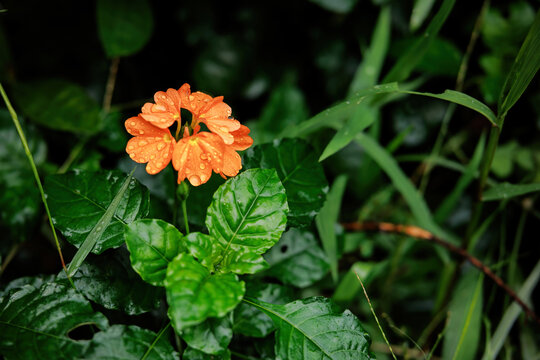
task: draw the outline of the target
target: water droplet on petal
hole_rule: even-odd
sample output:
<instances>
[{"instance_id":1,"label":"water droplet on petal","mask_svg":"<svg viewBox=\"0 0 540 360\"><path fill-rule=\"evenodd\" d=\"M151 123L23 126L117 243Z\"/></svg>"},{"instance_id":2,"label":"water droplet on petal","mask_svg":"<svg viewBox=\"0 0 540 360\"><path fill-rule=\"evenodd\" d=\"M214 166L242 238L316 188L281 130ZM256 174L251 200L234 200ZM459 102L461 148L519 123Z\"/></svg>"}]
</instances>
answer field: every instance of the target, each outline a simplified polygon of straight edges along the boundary
<instances>
[{"instance_id":1,"label":"water droplet on petal","mask_svg":"<svg viewBox=\"0 0 540 360\"><path fill-rule=\"evenodd\" d=\"M201 160L207 160L208 156L205 154L201 154L200 156Z\"/></svg>"},{"instance_id":2,"label":"water droplet on petal","mask_svg":"<svg viewBox=\"0 0 540 360\"><path fill-rule=\"evenodd\" d=\"M129 124L132 126L136 126L136 122L134 121L133 121Z\"/></svg>"},{"instance_id":3,"label":"water droplet on petal","mask_svg":"<svg viewBox=\"0 0 540 360\"><path fill-rule=\"evenodd\" d=\"M205 182L207 179L206 175L202 174L200 177L202 182Z\"/></svg>"},{"instance_id":4,"label":"water droplet on petal","mask_svg":"<svg viewBox=\"0 0 540 360\"><path fill-rule=\"evenodd\" d=\"M150 157L151 160L155 159L155 154L152 154Z\"/></svg>"},{"instance_id":5,"label":"water droplet on petal","mask_svg":"<svg viewBox=\"0 0 540 360\"><path fill-rule=\"evenodd\" d=\"M226 132L228 132L228 128L226 127L221 127L221 129L220 127L221 131Z\"/></svg>"},{"instance_id":6,"label":"water droplet on petal","mask_svg":"<svg viewBox=\"0 0 540 360\"><path fill-rule=\"evenodd\" d=\"M144 131L143 130L139 130L139 134L142 134L140 135L144 134Z\"/></svg>"},{"instance_id":7,"label":"water droplet on petal","mask_svg":"<svg viewBox=\"0 0 540 360\"><path fill-rule=\"evenodd\" d=\"M201 180L198 176L194 175L188 178L189 182L194 186L199 186L201 184Z\"/></svg>"},{"instance_id":8,"label":"water droplet on petal","mask_svg":"<svg viewBox=\"0 0 540 360\"><path fill-rule=\"evenodd\" d=\"M204 170L206 168L205 164L201 163L199 166L201 170Z\"/></svg>"},{"instance_id":9,"label":"water droplet on petal","mask_svg":"<svg viewBox=\"0 0 540 360\"><path fill-rule=\"evenodd\" d=\"M130 153L132 154L129 154L131 158L134 158L136 155L134 153Z\"/></svg>"},{"instance_id":10,"label":"water droplet on petal","mask_svg":"<svg viewBox=\"0 0 540 360\"><path fill-rule=\"evenodd\" d=\"M139 141L138 145L140 146L144 146L147 145L147 141L143 140Z\"/></svg>"},{"instance_id":11,"label":"water droplet on petal","mask_svg":"<svg viewBox=\"0 0 540 360\"><path fill-rule=\"evenodd\" d=\"M165 144L161 143L160 142L157 146L157 150L159 151L163 149L165 146Z\"/></svg>"}]
</instances>

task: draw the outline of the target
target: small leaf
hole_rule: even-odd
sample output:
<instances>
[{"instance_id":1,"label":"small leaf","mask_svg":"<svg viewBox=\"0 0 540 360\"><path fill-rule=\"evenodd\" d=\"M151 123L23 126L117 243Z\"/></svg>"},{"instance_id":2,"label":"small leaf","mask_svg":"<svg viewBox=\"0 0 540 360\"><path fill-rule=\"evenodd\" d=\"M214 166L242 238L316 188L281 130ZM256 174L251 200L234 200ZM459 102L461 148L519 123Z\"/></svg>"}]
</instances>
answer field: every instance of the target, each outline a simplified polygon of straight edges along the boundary
<instances>
[{"instance_id":1,"label":"small leaf","mask_svg":"<svg viewBox=\"0 0 540 360\"><path fill-rule=\"evenodd\" d=\"M55 226L59 229L69 242L77 247L81 245L90 232L94 229L111 204L114 197L119 191L126 178L126 174L118 171L84 172L80 170L64 174L48 176L45 181L45 190ZM140 185L136 180L132 179L119 204L110 223L105 229L102 235L97 241L91 252L98 254L109 248L118 247L124 243L123 233L125 224L146 216L149 208L149 197L147 189Z\"/></svg>"},{"instance_id":2,"label":"small leaf","mask_svg":"<svg viewBox=\"0 0 540 360\"><path fill-rule=\"evenodd\" d=\"M248 273L253 273L260 270L264 261L260 255L265 252L277 242L285 228L288 209L285 190L274 170L266 169L252 169L244 172L238 176L230 179L217 190L207 213L206 224L210 234L222 248L220 259L216 260L221 272Z\"/></svg>"},{"instance_id":3,"label":"small leaf","mask_svg":"<svg viewBox=\"0 0 540 360\"><path fill-rule=\"evenodd\" d=\"M16 87L14 92L15 100L23 113L33 121L49 128L57 130L69 131L78 134L91 134L95 133L101 129L102 122L99 105L89 96L83 88L73 83L63 80L51 79L25 84L21 84Z\"/></svg>"},{"instance_id":4,"label":"small leaf","mask_svg":"<svg viewBox=\"0 0 540 360\"><path fill-rule=\"evenodd\" d=\"M276 360L313 359L372 359L369 349L371 342L369 334L365 331L357 318L349 311L340 312L335 304L328 299L321 297L313 297L282 305L275 305L252 299L245 299L244 301L264 312L271 317L278 328L276 335Z\"/></svg>"},{"instance_id":5,"label":"small leaf","mask_svg":"<svg viewBox=\"0 0 540 360\"><path fill-rule=\"evenodd\" d=\"M165 278L168 264L180 253L187 250L184 243L183 235L172 225L158 219L142 219L133 222L125 227L124 235L127 247L130 253L131 264L133 268L141 277L145 281L156 286L162 286Z\"/></svg>"},{"instance_id":6,"label":"small leaf","mask_svg":"<svg viewBox=\"0 0 540 360\"><path fill-rule=\"evenodd\" d=\"M286 232L278 243L264 256L271 267L264 273L270 276L275 277L285 284L289 284L301 288L306 287L323 278L329 269L329 264L327 256L320 247L313 234L308 231L292 228Z\"/></svg>"},{"instance_id":7,"label":"small leaf","mask_svg":"<svg viewBox=\"0 0 540 360\"><path fill-rule=\"evenodd\" d=\"M97 257L88 258L79 268L78 271L72 278L76 288L87 298L109 309L122 311L130 315L135 315L147 312L158 307L160 302L160 298L163 294L162 289L156 288L145 283L140 278L133 270L129 262L127 252L123 249L119 249L112 253L108 252ZM61 272L58 277L65 279L65 273ZM70 284L65 280L66 286Z\"/></svg>"},{"instance_id":8,"label":"small leaf","mask_svg":"<svg viewBox=\"0 0 540 360\"><path fill-rule=\"evenodd\" d=\"M226 351L233 335L230 319L226 316L218 319L214 318L208 319L202 323L197 325L185 328L182 333L182 338L190 347L208 354L221 354Z\"/></svg>"},{"instance_id":9,"label":"small leaf","mask_svg":"<svg viewBox=\"0 0 540 360\"><path fill-rule=\"evenodd\" d=\"M526 184L516 184L505 183L493 186L487 190L482 194L482 201L489 201L507 199L514 197L519 196L530 193L540 191L540 183Z\"/></svg>"},{"instance_id":10,"label":"small leaf","mask_svg":"<svg viewBox=\"0 0 540 360\"><path fill-rule=\"evenodd\" d=\"M483 275L474 269L462 278L455 291L449 309L449 319L443 342L443 359L475 359L476 352L480 339L482 308L482 293Z\"/></svg>"},{"instance_id":11,"label":"small leaf","mask_svg":"<svg viewBox=\"0 0 540 360\"><path fill-rule=\"evenodd\" d=\"M177 360L179 356L164 336L157 339L158 335L151 331L134 326L118 325L114 325L105 330L95 334L83 358L87 360L139 360L145 355L145 359L152 360Z\"/></svg>"},{"instance_id":12,"label":"small leaf","mask_svg":"<svg viewBox=\"0 0 540 360\"><path fill-rule=\"evenodd\" d=\"M234 311L234 320L233 331L247 336L261 338L265 337L272 332L276 328L271 318L264 313L245 303L241 303ZM290 289L277 284L267 283L257 283L253 284L247 283L246 296L252 297L265 302L269 302L273 304L285 304L293 299Z\"/></svg>"},{"instance_id":13,"label":"small leaf","mask_svg":"<svg viewBox=\"0 0 540 360\"><path fill-rule=\"evenodd\" d=\"M132 55L142 49L150 38L153 28L153 18L150 5L147 0L118 0L112 1L102 0L98 0L97 7L97 19L99 34L102 44L108 57L115 57Z\"/></svg>"},{"instance_id":14,"label":"small leaf","mask_svg":"<svg viewBox=\"0 0 540 360\"><path fill-rule=\"evenodd\" d=\"M88 324L96 324L99 328L104 329L108 326L108 321L102 314L94 312L88 300L71 288L57 283L48 283L42 285L39 289L29 285L10 292L0 299L0 354L10 359L41 359L80 358L88 343L84 341L77 341L70 338L68 333L77 327Z\"/></svg>"},{"instance_id":15,"label":"small leaf","mask_svg":"<svg viewBox=\"0 0 540 360\"><path fill-rule=\"evenodd\" d=\"M231 360L231 354L229 350L227 350L224 354L218 355L210 355L200 351L192 348L188 348L183 354L182 356L182 360Z\"/></svg>"},{"instance_id":16,"label":"small leaf","mask_svg":"<svg viewBox=\"0 0 540 360\"><path fill-rule=\"evenodd\" d=\"M233 274L211 274L209 270L199 263L190 254L180 254L169 264L165 281L167 300L169 307L168 314L176 330L181 333L184 328L201 323L209 317L222 317L235 308L241 300L245 291L244 282L238 280L237 276Z\"/></svg>"},{"instance_id":17,"label":"small leaf","mask_svg":"<svg viewBox=\"0 0 540 360\"><path fill-rule=\"evenodd\" d=\"M276 169L278 176L286 190L289 209L288 225L298 227L304 227L310 224L323 204L328 187L322 166L318 162L312 147L304 141L299 139L285 139L253 147L245 152L245 168L253 168Z\"/></svg>"}]
</instances>

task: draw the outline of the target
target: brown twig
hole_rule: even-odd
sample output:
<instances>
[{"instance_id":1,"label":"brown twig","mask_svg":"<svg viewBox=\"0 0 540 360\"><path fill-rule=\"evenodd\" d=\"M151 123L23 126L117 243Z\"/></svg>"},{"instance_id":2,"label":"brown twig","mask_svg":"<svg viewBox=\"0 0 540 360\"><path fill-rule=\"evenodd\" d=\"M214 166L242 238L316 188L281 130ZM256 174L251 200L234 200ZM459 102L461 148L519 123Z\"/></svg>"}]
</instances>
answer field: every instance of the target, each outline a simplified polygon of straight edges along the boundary
<instances>
[{"instance_id":1,"label":"brown twig","mask_svg":"<svg viewBox=\"0 0 540 360\"><path fill-rule=\"evenodd\" d=\"M112 99L113 94L117 75L120 57L116 57L111 60L111 64L109 70L109 74L107 82L104 96L103 101L103 110L107 113L110 111Z\"/></svg>"},{"instance_id":2,"label":"brown twig","mask_svg":"<svg viewBox=\"0 0 540 360\"><path fill-rule=\"evenodd\" d=\"M540 319L532 309L523 302L518 296L515 291L511 289L508 285L487 266L478 259L470 254L464 249L456 246L435 236L429 232L416 226L397 224L382 222L354 222L342 224L346 230L359 231L377 231L391 233L397 233L409 236L415 238L433 242L464 258L490 278L521 306L525 313L540 325Z\"/></svg>"}]
</instances>

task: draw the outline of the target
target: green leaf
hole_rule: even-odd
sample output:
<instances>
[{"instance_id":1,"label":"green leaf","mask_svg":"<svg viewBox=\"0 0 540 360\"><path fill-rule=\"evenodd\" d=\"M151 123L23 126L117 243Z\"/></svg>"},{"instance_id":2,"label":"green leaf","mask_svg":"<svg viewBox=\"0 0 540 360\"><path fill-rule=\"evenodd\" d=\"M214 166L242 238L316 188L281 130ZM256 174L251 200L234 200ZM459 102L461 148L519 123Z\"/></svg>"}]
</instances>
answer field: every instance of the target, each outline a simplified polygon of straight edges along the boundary
<instances>
[{"instance_id":1,"label":"green leaf","mask_svg":"<svg viewBox=\"0 0 540 360\"><path fill-rule=\"evenodd\" d=\"M522 313L523 309L514 301L506 310L503 315L500 322L488 344L482 360L491 360L496 358L505 342L508 338L508 335L519 315ZM517 292L517 296L526 302L529 302L532 294L540 279L540 261L538 261L529 275Z\"/></svg>"},{"instance_id":2,"label":"green leaf","mask_svg":"<svg viewBox=\"0 0 540 360\"><path fill-rule=\"evenodd\" d=\"M67 272L69 276L73 276L85 259L95 246L98 240L102 238L105 231L110 224L113 217L118 208L132 178L133 171L125 180L108 207L97 223L87 236L72 260L68 267Z\"/></svg>"},{"instance_id":3,"label":"green leaf","mask_svg":"<svg viewBox=\"0 0 540 360\"><path fill-rule=\"evenodd\" d=\"M327 10L337 13L341 14L345 14L350 12L354 7L359 0L309 0L312 2Z\"/></svg>"},{"instance_id":4,"label":"green leaf","mask_svg":"<svg viewBox=\"0 0 540 360\"><path fill-rule=\"evenodd\" d=\"M526 184L519 184L501 183L503 184L493 186L484 192L482 196L482 201L490 201L506 199L534 192L540 191L540 183Z\"/></svg>"},{"instance_id":5,"label":"green leaf","mask_svg":"<svg viewBox=\"0 0 540 360\"><path fill-rule=\"evenodd\" d=\"M265 274L277 278L285 284L289 284L301 288L306 287L323 278L327 273L329 269L329 262L326 254L320 247L314 235L308 231L291 228L283 236L276 246L275 246L264 256L270 265L270 267Z\"/></svg>"},{"instance_id":6,"label":"green leaf","mask_svg":"<svg viewBox=\"0 0 540 360\"><path fill-rule=\"evenodd\" d=\"M222 317L235 308L241 300L245 291L245 283L239 280L235 274L211 274L209 270L199 263L190 254L180 254L169 264L165 281L167 300L169 307L168 314L176 330L180 333L187 327L201 323L209 317Z\"/></svg>"},{"instance_id":7,"label":"green leaf","mask_svg":"<svg viewBox=\"0 0 540 360\"><path fill-rule=\"evenodd\" d=\"M325 148L322 154L319 158L319 161L322 161L334 154L349 144L354 139L357 134L373 124L379 116L379 111L370 105L361 103L357 107L355 112L341 128L337 132Z\"/></svg>"},{"instance_id":8,"label":"green leaf","mask_svg":"<svg viewBox=\"0 0 540 360\"><path fill-rule=\"evenodd\" d=\"M480 340L482 309L482 292L483 276L476 269L472 269L469 273L465 274L459 283L454 293L449 309L449 318L447 327L445 332L443 346L443 359L461 359L466 360L475 358L476 351Z\"/></svg>"},{"instance_id":9,"label":"green leaf","mask_svg":"<svg viewBox=\"0 0 540 360\"><path fill-rule=\"evenodd\" d=\"M187 250L184 242L183 235L172 225L162 220L156 219L141 219L133 222L125 226L124 231L125 242L130 253L130 260L134 270L138 273L143 280L155 286L162 286L165 278L168 264L180 253Z\"/></svg>"},{"instance_id":10,"label":"green leaf","mask_svg":"<svg viewBox=\"0 0 540 360\"><path fill-rule=\"evenodd\" d=\"M256 337L261 338L265 337L272 332L276 328L272 320L268 315L245 303L241 303L234 311L234 320L233 331L250 337ZM252 297L265 302L269 302L273 304L284 304L293 300L292 293L289 288L277 284L267 283L247 283L246 296Z\"/></svg>"},{"instance_id":11,"label":"green leaf","mask_svg":"<svg viewBox=\"0 0 540 360\"><path fill-rule=\"evenodd\" d=\"M415 0L413 9L411 14L410 23L410 27L411 31L417 30L422 24L429 14L436 0Z\"/></svg>"},{"instance_id":12,"label":"green leaf","mask_svg":"<svg viewBox=\"0 0 540 360\"><path fill-rule=\"evenodd\" d=\"M72 132L76 134L91 134L95 133L101 129L102 121L99 105L89 96L83 88L73 83L64 80L54 79L50 79L24 84L19 84L15 89L14 96L16 102L23 113L33 121L41 125L52 129Z\"/></svg>"},{"instance_id":13,"label":"green leaf","mask_svg":"<svg viewBox=\"0 0 540 360\"><path fill-rule=\"evenodd\" d=\"M322 166L318 162L313 149L308 143L299 139L283 139L275 142L253 147L245 152L244 161L245 168L275 169L286 191L289 209L288 224L295 227L304 227L309 225L323 205L328 186Z\"/></svg>"},{"instance_id":14,"label":"green leaf","mask_svg":"<svg viewBox=\"0 0 540 360\"><path fill-rule=\"evenodd\" d=\"M327 197L325 204L316 218L316 225L326 254L329 260L330 268L334 282L337 282L338 278L338 268L339 247L335 229L338 222L342 199L346 188L347 178L345 175L340 175L335 181Z\"/></svg>"},{"instance_id":15,"label":"green leaf","mask_svg":"<svg viewBox=\"0 0 540 360\"><path fill-rule=\"evenodd\" d=\"M424 32L424 36L420 37L412 46L408 48L408 51L401 55L396 63L384 78L382 82L385 83L395 81L402 81L408 78L417 65L422 59L437 36L441 28L454 6L456 0L444 0L436 14Z\"/></svg>"},{"instance_id":16,"label":"green leaf","mask_svg":"<svg viewBox=\"0 0 540 360\"><path fill-rule=\"evenodd\" d=\"M157 334L151 331L134 326L118 325L114 325L105 330L95 334L83 358L89 360L139 360L146 354L145 360L177 360L179 356L168 341L166 337L157 338Z\"/></svg>"},{"instance_id":17,"label":"green leaf","mask_svg":"<svg viewBox=\"0 0 540 360\"><path fill-rule=\"evenodd\" d=\"M275 305L252 299L245 299L244 301L264 312L271 317L278 328L276 335L276 359L283 360L308 359L372 359L369 350L371 342L369 334L365 331L357 318L349 311L340 312L337 307L331 300L321 297L313 297L282 305Z\"/></svg>"},{"instance_id":18,"label":"green leaf","mask_svg":"<svg viewBox=\"0 0 540 360\"><path fill-rule=\"evenodd\" d=\"M389 177L396 188L401 194L410 208L419 225L437 236L451 242L456 243L457 241L454 236L448 234L434 222L430 211L426 203L408 178L399 167L397 163L389 153L370 137L363 133L359 133L356 140L362 145L365 150ZM440 253L440 255L447 259L449 255Z\"/></svg>"},{"instance_id":19,"label":"green leaf","mask_svg":"<svg viewBox=\"0 0 540 360\"><path fill-rule=\"evenodd\" d=\"M88 341L77 341L69 338L69 332L82 325L95 324L101 329L105 329L108 325L107 319L101 313L95 313L87 300L73 289L57 283L47 283L38 288L28 285L10 292L0 299L0 353L10 359L45 359L80 358L83 352L88 345Z\"/></svg>"},{"instance_id":20,"label":"green leaf","mask_svg":"<svg viewBox=\"0 0 540 360\"><path fill-rule=\"evenodd\" d=\"M78 271L72 278L76 288L87 298L109 309L122 311L130 315L142 314L158 307L163 294L162 290L149 285L142 281L138 275L132 269L128 259L128 255L126 251L121 248L114 252L108 252L97 257L93 257L89 258L79 267ZM60 272L59 278L65 278L65 272ZM66 278L64 283L67 287L69 284Z\"/></svg>"},{"instance_id":21,"label":"green leaf","mask_svg":"<svg viewBox=\"0 0 540 360\"><path fill-rule=\"evenodd\" d=\"M244 172L238 176L230 179L217 190L207 213L206 224L210 234L223 249L220 258L216 264L221 272L248 273L253 273L260 270L263 262L261 255L274 245L278 241L286 226L288 208L285 190L274 169L252 169ZM230 260L241 259L240 265Z\"/></svg>"},{"instance_id":22,"label":"green leaf","mask_svg":"<svg viewBox=\"0 0 540 360\"><path fill-rule=\"evenodd\" d=\"M147 0L118 0L114 1L98 0L97 5L97 21L100 39L108 57L115 57L132 55L142 49L150 38L153 28L153 18L150 5Z\"/></svg>"},{"instance_id":23,"label":"green leaf","mask_svg":"<svg viewBox=\"0 0 540 360\"><path fill-rule=\"evenodd\" d=\"M183 354L182 356L182 360L230 360L231 358L231 354L229 350L227 350L224 354L220 355L210 355L200 351L192 348L188 348Z\"/></svg>"},{"instance_id":24,"label":"green leaf","mask_svg":"<svg viewBox=\"0 0 540 360\"><path fill-rule=\"evenodd\" d=\"M226 351L229 344L232 338L233 334L231 326L231 322L227 316L222 318L212 318L208 319L202 323L197 325L185 328L182 333L182 338L190 347L208 354L220 354Z\"/></svg>"},{"instance_id":25,"label":"green leaf","mask_svg":"<svg viewBox=\"0 0 540 360\"><path fill-rule=\"evenodd\" d=\"M127 177L124 173L117 171L86 172L77 171L64 174L48 176L45 180L45 190L55 226L59 229L69 242L78 248L94 228L97 232L96 226L111 205L114 197L120 190ZM98 254L109 248L118 247L124 243L123 233L125 224L146 216L149 208L149 198L148 191L135 180L131 179L113 215L109 225L105 228L102 236L98 238L92 252Z\"/></svg>"},{"instance_id":26,"label":"green leaf","mask_svg":"<svg viewBox=\"0 0 540 360\"><path fill-rule=\"evenodd\" d=\"M508 112L518 100L526 89L540 67L540 11L538 11L534 21L507 77L504 85L499 97L498 108L498 112L501 123Z\"/></svg>"},{"instance_id":27,"label":"green leaf","mask_svg":"<svg viewBox=\"0 0 540 360\"><path fill-rule=\"evenodd\" d=\"M357 69L349 88L349 96L353 96L355 92L375 85L382 69L388 48L388 44L390 40L391 24L391 10L389 6L381 7L381 9L371 40L370 47L364 52L362 62Z\"/></svg>"}]
</instances>

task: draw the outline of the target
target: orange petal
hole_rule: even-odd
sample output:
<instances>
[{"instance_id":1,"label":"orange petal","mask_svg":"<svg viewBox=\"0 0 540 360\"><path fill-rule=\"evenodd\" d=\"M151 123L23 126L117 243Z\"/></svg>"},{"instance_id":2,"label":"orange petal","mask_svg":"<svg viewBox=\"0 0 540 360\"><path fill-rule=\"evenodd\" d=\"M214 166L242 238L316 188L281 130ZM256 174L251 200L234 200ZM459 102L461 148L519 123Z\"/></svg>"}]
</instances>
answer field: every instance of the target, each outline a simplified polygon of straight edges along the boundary
<instances>
[{"instance_id":1,"label":"orange petal","mask_svg":"<svg viewBox=\"0 0 540 360\"><path fill-rule=\"evenodd\" d=\"M142 163L148 163L146 169L149 174L155 174L159 172L168 165L172 157L175 142L168 129L164 130L156 127L147 122L139 117L134 117L127 120L125 124L129 133L136 136L129 140L126 147L126 151L135 162Z\"/></svg>"},{"instance_id":2,"label":"orange petal","mask_svg":"<svg viewBox=\"0 0 540 360\"><path fill-rule=\"evenodd\" d=\"M182 108L186 109L192 113L194 119L197 119L201 113L201 112L213 99L210 95L200 92L191 93L190 86L186 82L178 91L181 100Z\"/></svg>"},{"instance_id":3,"label":"orange petal","mask_svg":"<svg viewBox=\"0 0 540 360\"><path fill-rule=\"evenodd\" d=\"M231 177L237 175L239 171L242 167L241 158L234 148L230 146L226 146L223 155L223 167L220 175L225 175Z\"/></svg>"},{"instance_id":4,"label":"orange petal","mask_svg":"<svg viewBox=\"0 0 540 360\"><path fill-rule=\"evenodd\" d=\"M213 134L207 132L203 132L189 137L185 137L178 142L175 147L172 158L174 167L178 172L178 183L181 183L186 177L193 186L198 186L207 182L212 174L212 170L221 170L223 163L223 157L224 145L220 138Z\"/></svg>"},{"instance_id":5,"label":"orange petal","mask_svg":"<svg viewBox=\"0 0 540 360\"><path fill-rule=\"evenodd\" d=\"M253 139L249 136L250 130L247 126L241 125L239 129L235 131L231 132L231 134L234 138L234 143L230 146L235 150L239 151L244 150L250 147L253 143Z\"/></svg>"}]
</instances>

